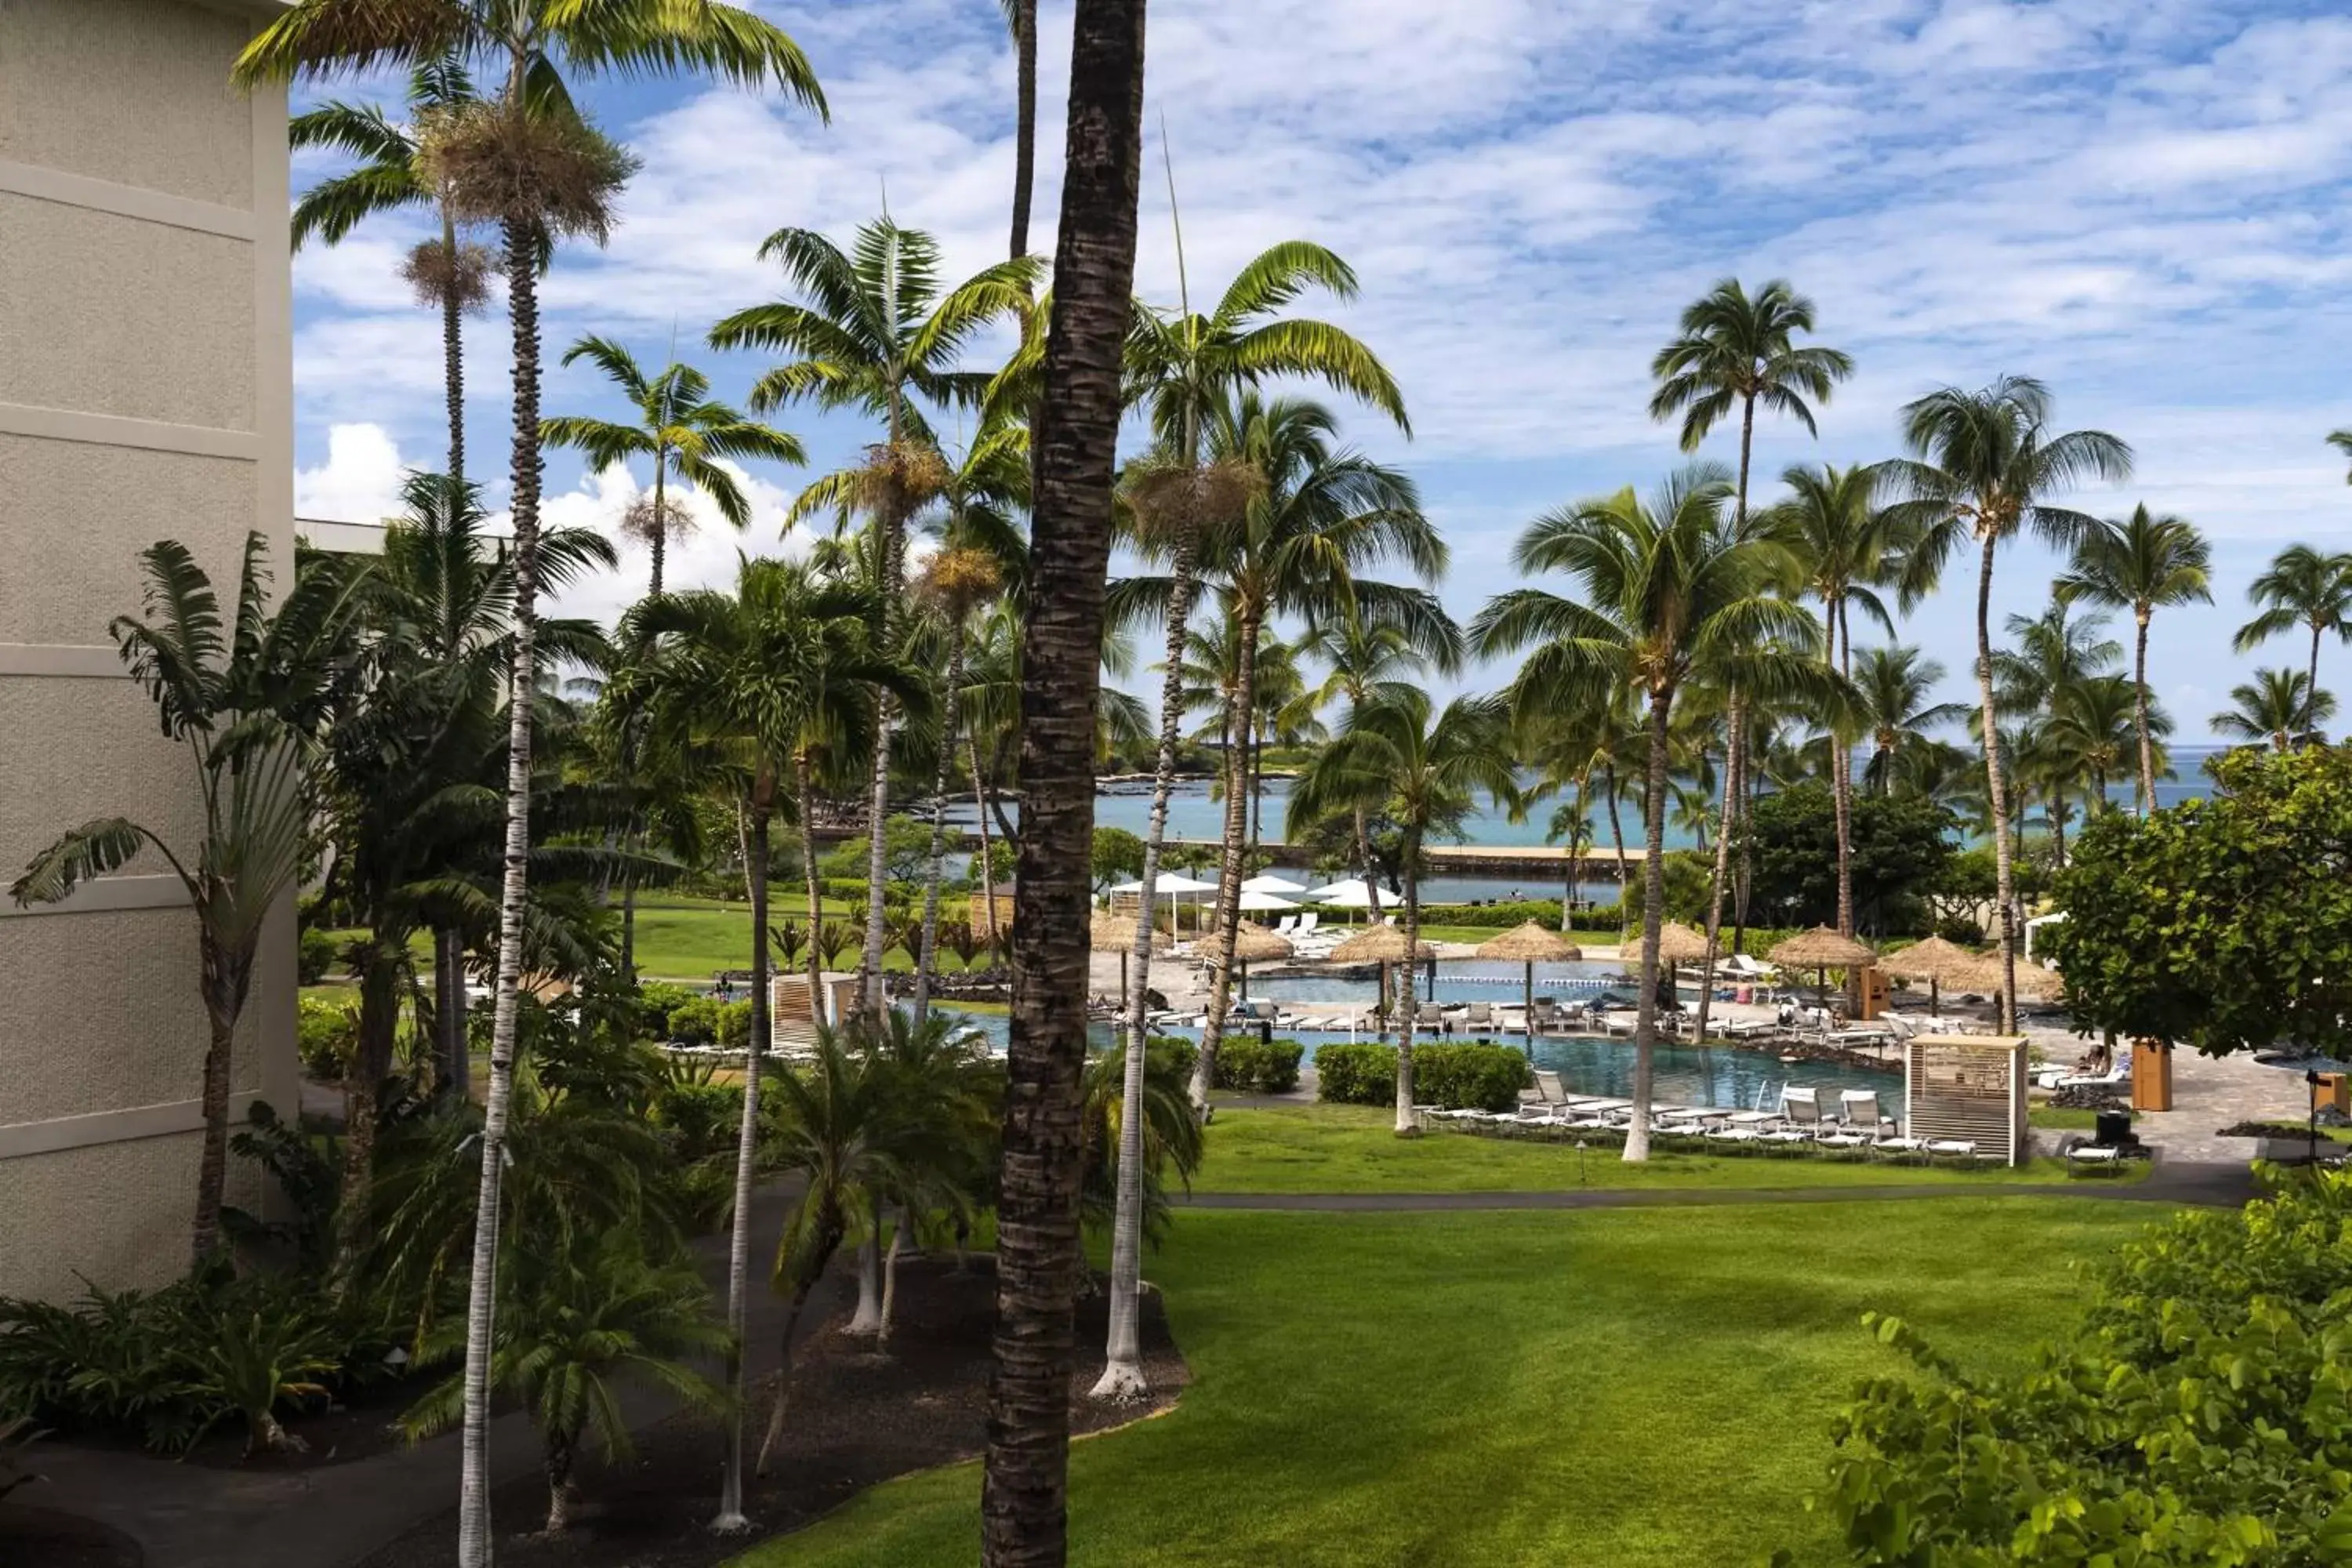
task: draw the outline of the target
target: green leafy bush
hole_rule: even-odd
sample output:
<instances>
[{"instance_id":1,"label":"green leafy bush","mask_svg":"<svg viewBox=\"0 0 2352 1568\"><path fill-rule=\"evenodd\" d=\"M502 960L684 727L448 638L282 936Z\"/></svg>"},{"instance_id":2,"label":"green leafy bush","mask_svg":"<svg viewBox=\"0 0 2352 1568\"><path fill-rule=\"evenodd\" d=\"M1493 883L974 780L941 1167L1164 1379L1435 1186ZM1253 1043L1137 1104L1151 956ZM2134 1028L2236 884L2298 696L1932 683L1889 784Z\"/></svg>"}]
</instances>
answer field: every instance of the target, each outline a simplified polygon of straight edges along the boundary
<instances>
[{"instance_id":1,"label":"green leafy bush","mask_svg":"<svg viewBox=\"0 0 2352 1568\"><path fill-rule=\"evenodd\" d=\"M2021 1374L1974 1375L1939 1353L1902 1320L1873 1316L1864 1321L1922 1373L1869 1380L1833 1428L1840 1451L1822 1503L1843 1529L1852 1562L1874 1568L1900 1565L2258 1564L2294 1568L2352 1560L2352 1365L2346 1315L2352 1290L2352 1176L2282 1177L2273 1196L2242 1209L2185 1212L2125 1249L2105 1270L2081 1328Z\"/></svg>"},{"instance_id":2,"label":"green leafy bush","mask_svg":"<svg viewBox=\"0 0 2352 1568\"><path fill-rule=\"evenodd\" d=\"M1393 1105L1398 1057L1396 1047L1370 1041L1321 1046L1316 1059L1318 1100L1326 1102L1372 1105Z\"/></svg>"},{"instance_id":3,"label":"green leafy bush","mask_svg":"<svg viewBox=\"0 0 2352 1568\"><path fill-rule=\"evenodd\" d=\"M320 984L341 957L339 945L329 931L314 928L305 928L300 932L298 943L298 984L306 986Z\"/></svg>"},{"instance_id":4,"label":"green leafy bush","mask_svg":"<svg viewBox=\"0 0 2352 1568\"><path fill-rule=\"evenodd\" d=\"M670 1008L667 1025L669 1038L689 1045L709 1045L718 1042L720 1004L709 996L691 996Z\"/></svg>"},{"instance_id":5,"label":"green leafy bush","mask_svg":"<svg viewBox=\"0 0 2352 1568\"><path fill-rule=\"evenodd\" d=\"M1416 1102L1450 1108L1507 1110L1517 1105L1520 1092L1532 1084L1532 1069L1524 1053L1514 1047L1488 1043L1437 1043L1415 1047L1413 1095Z\"/></svg>"},{"instance_id":6,"label":"green leafy bush","mask_svg":"<svg viewBox=\"0 0 2352 1568\"><path fill-rule=\"evenodd\" d=\"M730 1049L747 1050L750 1045L752 1026L753 1003L747 1000L719 1005L717 1016L717 1043Z\"/></svg>"},{"instance_id":7,"label":"green leafy bush","mask_svg":"<svg viewBox=\"0 0 2352 1568\"><path fill-rule=\"evenodd\" d=\"M1171 1079L1189 1081L1198 1058L1198 1047L1193 1041L1182 1037L1158 1036L1148 1038L1146 1047L1147 1076L1155 1079L1165 1076Z\"/></svg>"},{"instance_id":8,"label":"green leafy bush","mask_svg":"<svg viewBox=\"0 0 2352 1568\"><path fill-rule=\"evenodd\" d=\"M1286 1094L1297 1087L1303 1047L1297 1040L1284 1038L1264 1043L1253 1036L1227 1037L1221 1043L1214 1067L1215 1087L1250 1093Z\"/></svg>"},{"instance_id":9,"label":"green leafy bush","mask_svg":"<svg viewBox=\"0 0 2352 1568\"><path fill-rule=\"evenodd\" d=\"M357 1049L357 1003L303 996L299 1003L297 1047L304 1073L321 1081L341 1081Z\"/></svg>"},{"instance_id":10,"label":"green leafy bush","mask_svg":"<svg viewBox=\"0 0 2352 1568\"><path fill-rule=\"evenodd\" d=\"M670 1015L679 1006L697 1000L697 994L686 986L662 982L645 982L637 987L636 999L640 1014L638 1026L644 1037L667 1038Z\"/></svg>"}]
</instances>

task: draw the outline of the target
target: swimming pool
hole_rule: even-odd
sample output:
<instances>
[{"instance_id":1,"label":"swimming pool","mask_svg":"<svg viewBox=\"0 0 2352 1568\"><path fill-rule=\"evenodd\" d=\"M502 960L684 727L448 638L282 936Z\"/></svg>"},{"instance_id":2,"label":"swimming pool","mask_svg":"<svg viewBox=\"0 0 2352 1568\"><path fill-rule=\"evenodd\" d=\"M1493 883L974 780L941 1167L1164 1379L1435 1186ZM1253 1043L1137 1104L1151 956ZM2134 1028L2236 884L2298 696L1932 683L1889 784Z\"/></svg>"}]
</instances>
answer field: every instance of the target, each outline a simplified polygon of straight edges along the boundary
<instances>
[{"instance_id":1,"label":"swimming pool","mask_svg":"<svg viewBox=\"0 0 2352 1568\"><path fill-rule=\"evenodd\" d=\"M1882 1096L1882 1109L1894 1112L1903 1087L1899 1068L1881 1071L1823 1064L1783 1064L1769 1050L1660 1044L1653 1052L1654 1096L1656 1103L1751 1109L1769 1089L1793 1083L1821 1089L1824 1100L1845 1089L1874 1090ZM1629 1038L1545 1036L1534 1042L1535 1066L1559 1073L1564 1089L1574 1095L1622 1098L1630 1096L1636 1051ZM961 1015L1002 1053L1009 1035L1009 1018L994 1015ZM1318 1046L1346 1042L1345 1035L1300 1035L1304 1062L1311 1066ZM1109 1049L1115 1042L1109 1025L1089 1025L1089 1042L1097 1049ZM1200 1030L1172 1026L1161 1032L1198 1041Z\"/></svg>"}]
</instances>

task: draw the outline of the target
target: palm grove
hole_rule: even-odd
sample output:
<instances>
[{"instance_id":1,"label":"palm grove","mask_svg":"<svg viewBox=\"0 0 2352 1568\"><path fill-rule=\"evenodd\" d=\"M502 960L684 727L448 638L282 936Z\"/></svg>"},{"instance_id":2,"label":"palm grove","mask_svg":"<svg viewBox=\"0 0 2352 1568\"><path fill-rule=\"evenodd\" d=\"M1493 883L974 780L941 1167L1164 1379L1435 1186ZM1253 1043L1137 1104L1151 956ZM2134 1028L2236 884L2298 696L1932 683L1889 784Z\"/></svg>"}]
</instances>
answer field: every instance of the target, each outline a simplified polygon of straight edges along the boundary
<instances>
[{"instance_id":1,"label":"palm grove","mask_svg":"<svg viewBox=\"0 0 2352 1568\"><path fill-rule=\"evenodd\" d=\"M1758 418L1804 428L1853 369L1789 284L1723 282L1687 310L1655 361L1652 413L1705 460L1533 519L1512 552L1523 581L1457 626L1437 598L1448 555L1412 474L1354 446L1349 421L1410 434L1406 395L1371 345L1313 310L1358 292L1347 260L1304 238L1271 245L1202 299L1134 300L1141 5L1082 3L1074 40L1070 161L1053 266L1026 248L1032 158L1022 159L1008 254L961 276L929 236L881 216L844 238L784 226L759 247L780 288L709 324L706 347L754 367L747 407L720 401L700 364L648 365L611 335L569 344L625 405L620 419L541 410L541 279L616 224L637 161L578 107L572 84L613 71L702 73L826 111L814 68L772 25L718 4L299 1L260 35L239 68L249 82L395 67L411 79L395 108L332 100L296 119L294 139L352 159L297 205L294 239L328 244L405 208L434 230L403 264L445 345L449 440L442 472L413 474L380 557L271 563L257 542L226 596L175 543L147 552L148 598L114 633L201 788L199 842L101 817L62 835L11 891L50 900L152 848L190 885L210 1031L190 1279L145 1304L232 1336L285 1376L208 1383L181 1369L169 1399L80 1410L181 1447L218 1420L289 1442L275 1414L394 1346L452 1370L406 1419L465 1431L460 1561L489 1560L486 1417L494 1388L521 1398L546 1447L550 1528L565 1521L581 1447L626 1447L611 1382L647 1372L718 1415L726 1436L716 1527L744 1529L747 1476L770 1462L789 1413L745 1386L743 1338L757 1251L794 1317L838 1254L856 1256L859 1331L887 1352L901 1250L994 1222L1001 1320L984 1520L989 1563L1060 1561L1070 1323L1082 1224L1109 1233L1111 1314L1101 1398L1143 1391L1135 1326L1141 1249L1201 1150L1270 742L1307 747L1279 834L1393 891L1408 944L1419 942L1426 854L1484 807L1551 812L1555 840L1640 848L1638 1100L1647 1097L1663 921L1680 897L1716 953L1742 945L1767 801L1811 789L1829 797L1839 931L1884 925L1884 904L1857 895L1857 826L1899 800L1984 840L1990 932L2013 964L2026 859L2063 856L2069 820L2154 801L2172 725L2145 679L2153 617L2210 592L2198 529L2145 508L2105 521L2068 504L2084 486L2129 479L2122 440L2059 425L2049 389L2024 375L1930 393L1904 408L1887 461L1752 472ZM1150 1048L1154 901L1139 900L1118 1046L1085 1044L1094 775L1117 754L1153 775L1141 880L1167 867L1169 800L1187 766L1214 770L1224 806L1205 1038L1189 1066ZM337 1063L349 1110L333 1144L266 1114L231 1131L228 1057L270 906L299 886L359 1001ZM2336 706L2318 682L2322 644L2352 633L2352 561L2294 546L2258 581L2242 646L2308 636L2305 668L2257 671L2217 728L2283 750L2315 735ZM859 462L806 483L789 517L814 542L790 562L747 548L732 584L680 589L665 579L666 549L700 516L750 529L744 463L801 464L792 413L845 412L871 432ZM603 536L541 525L541 470L550 445L648 481L620 526L651 548L648 592L612 627L542 616L541 596L617 563ZM737 1012L637 973L639 891L684 883L747 901L749 1004ZM512 335L511 536L491 534L464 448L462 323L499 281ZM1904 615L1974 567L1973 701L1939 702L1946 666L1898 637ZM993 949L1011 956L1013 1049L992 1060L933 1003L944 975ZM856 1007L789 1065L775 1053L779 970L798 972L811 1005L854 951ZM1990 624L2000 547L2027 532L2069 553L2046 613ZM950 802L974 802L982 886L1014 866L1014 918L953 915ZM268 1228L225 1202L231 1157L257 1160L301 1201L293 1223ZM679 1067L652 1043L703 1030L740 1039L740 1076ZM1517 669L1503 690L1441 703L1425 688L1480 657ZM1024 148L1034 143L1034 7L1013 5ZM1159 634L1158 714L1104 683ZM237 1276L224 1249L271 1228L299 1267ZM726 1229L728 1300L708 1301L685 1243ZM798 1174L781 1230L753 1235L754 1184ZM1396 1059L1400 1132L1411 1131L1413 1011ZM1665 853L1669 817L1696 828L1696 858ZM821 865L819 840L847 835L849 866ZM492 982L487 1007L467 1008L467 972Z\"/></svg>"}]
</instances>

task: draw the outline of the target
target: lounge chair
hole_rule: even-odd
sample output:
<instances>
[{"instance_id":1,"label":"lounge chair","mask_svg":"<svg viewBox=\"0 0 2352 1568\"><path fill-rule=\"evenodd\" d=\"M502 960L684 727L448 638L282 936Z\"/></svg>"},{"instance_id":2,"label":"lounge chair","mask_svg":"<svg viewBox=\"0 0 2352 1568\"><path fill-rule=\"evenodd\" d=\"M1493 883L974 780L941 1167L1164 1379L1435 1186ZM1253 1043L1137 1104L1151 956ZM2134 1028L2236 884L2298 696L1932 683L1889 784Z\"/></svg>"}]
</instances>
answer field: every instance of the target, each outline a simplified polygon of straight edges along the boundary
<instances>
[{"instance_id":1,"label":"lounge chair","mask_svg":"<svg viewBox=\"0 0 2352 1568\"><path fill-rule=\"evenodd\" d=\"M1847 1130L1865 1132L1872 1141L1897 1131L1895 1121L1880 1109L1876 1090L1845 1090L1841 1093L1840 1117Z\"/></svg>"},{"instance_id":2,"label":"lounge chair","mask_svg":"<svg viewBox=\"0 0 2352 1568\"><path fill-rule=\"evenodd\" d=\"M1872 1151L1899 1161L1916 1156L1925 1163L1933 1157L1929 1140L1922 1138L1897 1134L1880 1137L1872 1145Z\"/></svg>"},{"instance_id":3,"label":"lounge chair","mask_svg":"<svg viewBox=\"0 0 2352 1568\"><path fill-rule=\"evenodd\" d=\"M1275 934L1285 937L1290 936L1297 929L1298 917L1295 915L1285 915L1278 921L1275 929Z\"/></svg>"},{"instance_id":4,"label":"lounge chair","mask_svg":"<svg viewBox=\"0 0 2352 1568\"><path fill-rule=\"evenodd\" d=\"M2123 1152L2120 1148L2084 1142L2072 1144L2062 1152L2070 1178L2077 1174L2102 1172L2120 1174L2123 1168Z\"/></svg>"},{"instance_id":5,"label":"lounge chair","mask_svg":"<svg viewBox=\"0 0 2352 1568\"><path fill-rule=\"evenodd\" d=\"M1469 1029L1493 1028L1495 1024L1493 1005L1484 1002L1475 1002L1467 1005L1462 1021Z\"/></svg>"},{"instance_id":6,"label":"lounge chair","mask_svg":"<svg viewBox=\"0 0 2352 1568\"><path fill-rule=\"evenodd\" d=\"M1538 1092L1548 1102L1557 1106L1566 1106L1569 1102L1559 1072L1547 1069L1537 1069L1534 1074Z\"/></svg>"},{"instance_id":7,"label":"lounge chair","mask_svg":"<svg viewBox=\"0 0 2352 1568\"><path fill-rule=\"evenodd\" d=\"M1973 1165L1979 1158L1979 1145L1972 1140L1930 1139L1926 1142L1927 1152L1931 1161L1937 1158L1951 1158Z\"/></svg>"},{"instance_id":8,"label":"lounge chair","mask_svg":"<svg viewBox=\"0 0 2352 1568\"><path fill-rule=\"evenodd\" d=\"M1318 932L1319 917L1318 912L1310 910L1297 916L1294 934L1300 936L1304 936Z\"/></svg>"}]
</instances>

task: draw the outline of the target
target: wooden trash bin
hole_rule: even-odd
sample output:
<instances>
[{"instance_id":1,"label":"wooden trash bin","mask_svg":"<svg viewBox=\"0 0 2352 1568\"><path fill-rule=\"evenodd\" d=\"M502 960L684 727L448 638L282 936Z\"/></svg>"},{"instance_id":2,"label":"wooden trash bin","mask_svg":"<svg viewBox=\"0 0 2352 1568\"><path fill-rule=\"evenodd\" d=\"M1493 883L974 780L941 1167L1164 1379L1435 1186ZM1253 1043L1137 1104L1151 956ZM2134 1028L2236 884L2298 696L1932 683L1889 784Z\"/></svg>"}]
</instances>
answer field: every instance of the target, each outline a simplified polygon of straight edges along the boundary
<instances>
[{"instance_id":1,"label":"wooden trash bin","mask_svg":"<svg viewBox=\"0 0 2352 1568\"><path fill-rule=\"evenodd\" d=\"M2341 1113L2352 1115L2352 1075L2338 1073L2320 1073L2311 1087L2312 1109L2315 1112L2332 1109Z\"/></svg>"},{"instance_id":2,"label":"wooden trash bin","mask_svg":"<svg viewBox=\"0 0 2352 1568\"><path fill-rule=\"evenodd\" d=\"M2169 1112L2174 1107L2172 1047L2168 1042L2142 1037L2133 1041L2131 1105L2136 1111Z\"/></svg>"}]
</instances>

